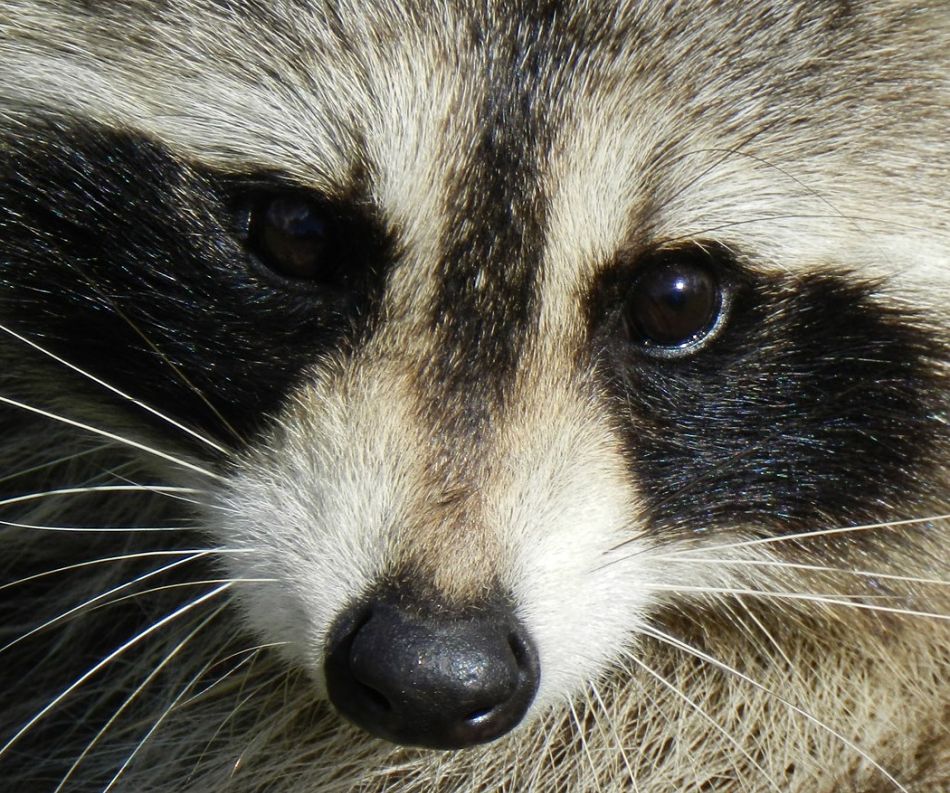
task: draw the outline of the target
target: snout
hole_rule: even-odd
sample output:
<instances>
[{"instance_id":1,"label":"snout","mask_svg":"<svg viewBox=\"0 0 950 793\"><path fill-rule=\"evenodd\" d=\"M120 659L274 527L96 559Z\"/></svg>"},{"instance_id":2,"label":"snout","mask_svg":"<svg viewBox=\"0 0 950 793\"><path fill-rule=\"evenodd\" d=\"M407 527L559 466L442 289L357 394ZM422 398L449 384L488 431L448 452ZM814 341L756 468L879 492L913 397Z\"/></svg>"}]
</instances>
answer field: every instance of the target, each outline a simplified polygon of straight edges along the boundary
<instances>
[{"instance_id":1,"label":"snout","mask_svg":"<svg viewBox=\"0 0 950 793\"><path fill-rule=\"evenodd\" d=\"M391 596L364 601L344 612L330 633L324 672L331 702L346 718L372 734L399 744L445 749L457 749L491 741L510 731L524 718L537 691L541 672L535 646L507 605L498 605L451 614Z\"/></svg>"}]
</instances>

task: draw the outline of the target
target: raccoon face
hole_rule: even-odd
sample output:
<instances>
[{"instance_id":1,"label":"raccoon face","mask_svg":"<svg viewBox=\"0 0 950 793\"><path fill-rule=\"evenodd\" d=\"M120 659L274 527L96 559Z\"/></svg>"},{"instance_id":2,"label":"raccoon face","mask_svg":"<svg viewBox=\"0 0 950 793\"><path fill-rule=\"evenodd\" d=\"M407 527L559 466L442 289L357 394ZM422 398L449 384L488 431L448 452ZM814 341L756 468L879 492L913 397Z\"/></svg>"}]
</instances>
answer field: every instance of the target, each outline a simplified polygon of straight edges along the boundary
<instances>
[{"instance_id":1,"label":"raccoon face","mask_svg":"<svg viewBox=\"0 0 950 793\"><path fill-rule=\"evenodd\" d=\"M883 577L922 576L939 558L947 501L947 218L938 89L921 80L907 97L892 94L896 74L924 75L928 39L901 16L778 4L791 13L770 20L720 8L670 21L665 3L595 12L522 8L508 15L453 8L357 13L307 7L297 15L187 3L203 34L187 48L175 13L131 3L94 16L65 4L13 38L45 40L2 52L27 85L5 88L0 144L0 288L9 407L58 414L86 431L120 435L171 481L201 491L201 535L220 546L231 598L245 625L357 726L396 743L453 749L491 741L584 690L637 652L645 636L678 642L668 625L744 596L779 599L785 616L819 632L824 608L873 602ZM894 62L867 48L898 28L921 43ZM875 524L922 523L898 541ZM129 25L134 35L103 50L96 41ZM74 53L55 30L67 22L79 42Z\"/></svg>"}]
</instances>

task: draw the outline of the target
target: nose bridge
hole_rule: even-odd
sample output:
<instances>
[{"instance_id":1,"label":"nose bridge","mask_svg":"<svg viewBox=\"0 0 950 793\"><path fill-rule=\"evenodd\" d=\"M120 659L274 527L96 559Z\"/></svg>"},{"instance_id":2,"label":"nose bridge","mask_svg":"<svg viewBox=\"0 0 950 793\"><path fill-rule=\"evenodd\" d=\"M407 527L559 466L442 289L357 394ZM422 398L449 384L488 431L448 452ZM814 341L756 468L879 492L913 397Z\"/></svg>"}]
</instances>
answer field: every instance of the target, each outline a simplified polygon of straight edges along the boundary
<instances>
[{"instance_id":1,"label":"nose bridge","mask_svg":"<svg viewBox=\"0 0 950 793\"><path fill-rule=\"evenodd\" d=\"M492 212L463 224L465 231L448 238L437 271L437 287L427 308L414 316L410 358L415 424L420 437L419 484L407 509L408 521L401 527L396 567L430 583L445 599L465 601L490 586L499 558L497 528L488 523L486 503L492 496L490 483L499 433L503 433L529 353L534 346L537 326L542 242L537 217L499 220Z\"/></svg>"},{"instance_id":2,"label":"nose bridge","mask_svg":"<svg viewBox=\"0 0 950 793\"><path fill-rule=\"evenodd\" d=\"M531 100L528 81L521 80L519 68L486 68L492 83L473 93L474 104L463 114L471 123L453 131L460 141L445 166L439 186L438 219L429 245L409 249L402 272L395 274L399 325L383 342L387 352L403 358L413 403L413 424L419 435L419 461L413 462L418 482L410 496L393 550L392 571L429 585L446 600L461 602L475 599L495 580L501 555L498 527L491 524L486 506L491 497L491 475L498 463L498 435L503 432L527 361L537 344L547 227L543 164L551 144L547 118ZM540 57L532 43L516 41L510 48L486 47L480 56L488 62L521 63L528 54Z\"/></svg>"},{"instance_id":3,"label":"nose bridge","mask_svg":"<svg viewBox=\"0 0 950 793\"><path fill-rule=\"evenodd\" d=\"M391 576L397 588L407 581L413 590L425 592L432 601L458 606L483 600L487 592L495 590L501 558L497 528L490 524L485 507L486 491L484 481L480 484L476 469L482 467L473 454L465 455L472 467L469 471L454 463L449 466L442 453L437 452L426 467L424 484L415 495L414 502L406 512L409 517L400 530L391 568ZM466 441L460 437L457 442L460 446ZM451 452L449 448L443 447L442 452Z\"/></svg>"},{"instance_id":4,"label":"nose bridge","mask_svg":"<svg viewBox=\"0 0 950 793\"><path fill-rule=\"evenodd\" d=\"M563 472L565 444L586 426L584 408L593 397L592 384L578 374L577 342L570 322L551 330L544 339L532 334L523 339L513 370L505 374L471 372L475 364L460 352L447 353L463 371L453 384L437 378L431 368L424 379L410 375L411 415L414 436L413 487L407 491L386 571L388 576L430 589L435 599L454 604L477 603L487 591L498 589L499 581L510 581L510 525L514 513L525 519L520 505L512 504L512 491L531 501L531 495L514 483L529 479L539 486L538 473L549 470ZM429 333L424 341L417 336L406 372L423 365L439 340L438 333ZM489 385L477 380L495 377Z\"/></svg>"}]
</instances>

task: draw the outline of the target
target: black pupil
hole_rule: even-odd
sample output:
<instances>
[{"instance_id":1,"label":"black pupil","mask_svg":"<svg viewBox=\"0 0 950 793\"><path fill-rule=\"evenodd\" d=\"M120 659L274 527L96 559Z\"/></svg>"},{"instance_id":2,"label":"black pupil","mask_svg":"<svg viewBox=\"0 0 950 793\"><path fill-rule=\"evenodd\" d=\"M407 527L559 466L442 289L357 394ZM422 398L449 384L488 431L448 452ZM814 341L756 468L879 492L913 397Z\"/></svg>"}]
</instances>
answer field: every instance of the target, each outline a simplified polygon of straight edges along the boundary
<instances>
[{"instance_id":1,"label":"black pupil","mask_svg":"<svg viewBox=\"0 0 950 793\"><path fill-rule=\"evenodd\" d=\"M258 253L264 260L268 267L289 278L311 280L326 279L330 274L327 261L331 239L331 223L324 209L312 201L296 197L273 197L257 210L252 220L251 235Z\"/></svg>"},{"instance_id":2,"label":"black pupil","mask_svg":"<svg viewBox=\"0 0 950 793\"><path fill-rule=\"evenodd\" d=\"M628 301L627 316L633 333L640 341L665 347L678 347L700 338L713 327L721 304L721 294L717 280L707 268L697 263L684 262L680 263L665 263L649 266L637 280Z\"/></svg>"}]
</instances>

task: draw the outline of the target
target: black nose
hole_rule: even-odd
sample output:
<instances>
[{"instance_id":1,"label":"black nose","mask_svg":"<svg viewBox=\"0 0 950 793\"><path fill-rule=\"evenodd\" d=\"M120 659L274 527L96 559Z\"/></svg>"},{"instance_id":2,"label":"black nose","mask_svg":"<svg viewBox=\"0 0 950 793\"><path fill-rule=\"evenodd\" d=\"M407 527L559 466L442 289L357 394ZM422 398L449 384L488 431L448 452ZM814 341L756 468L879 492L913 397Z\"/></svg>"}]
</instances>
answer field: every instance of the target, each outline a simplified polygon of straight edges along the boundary
<instances>
[{"instance_id":1,"label":"black nose","mask_svg":"<svg viewBox=\"0 0 950 793\"><path fill-rule=\"evenodd\" d=\"M332 632L324 669L331 701L342 714L366 731L396 743L444 749L462 748L493 740L515 727L525 715L537 691L539 676L537 653L520 625L506 608L453 617L420 613L386 601L377 601L346 613Z\"/></svg>"}]
</instances>

